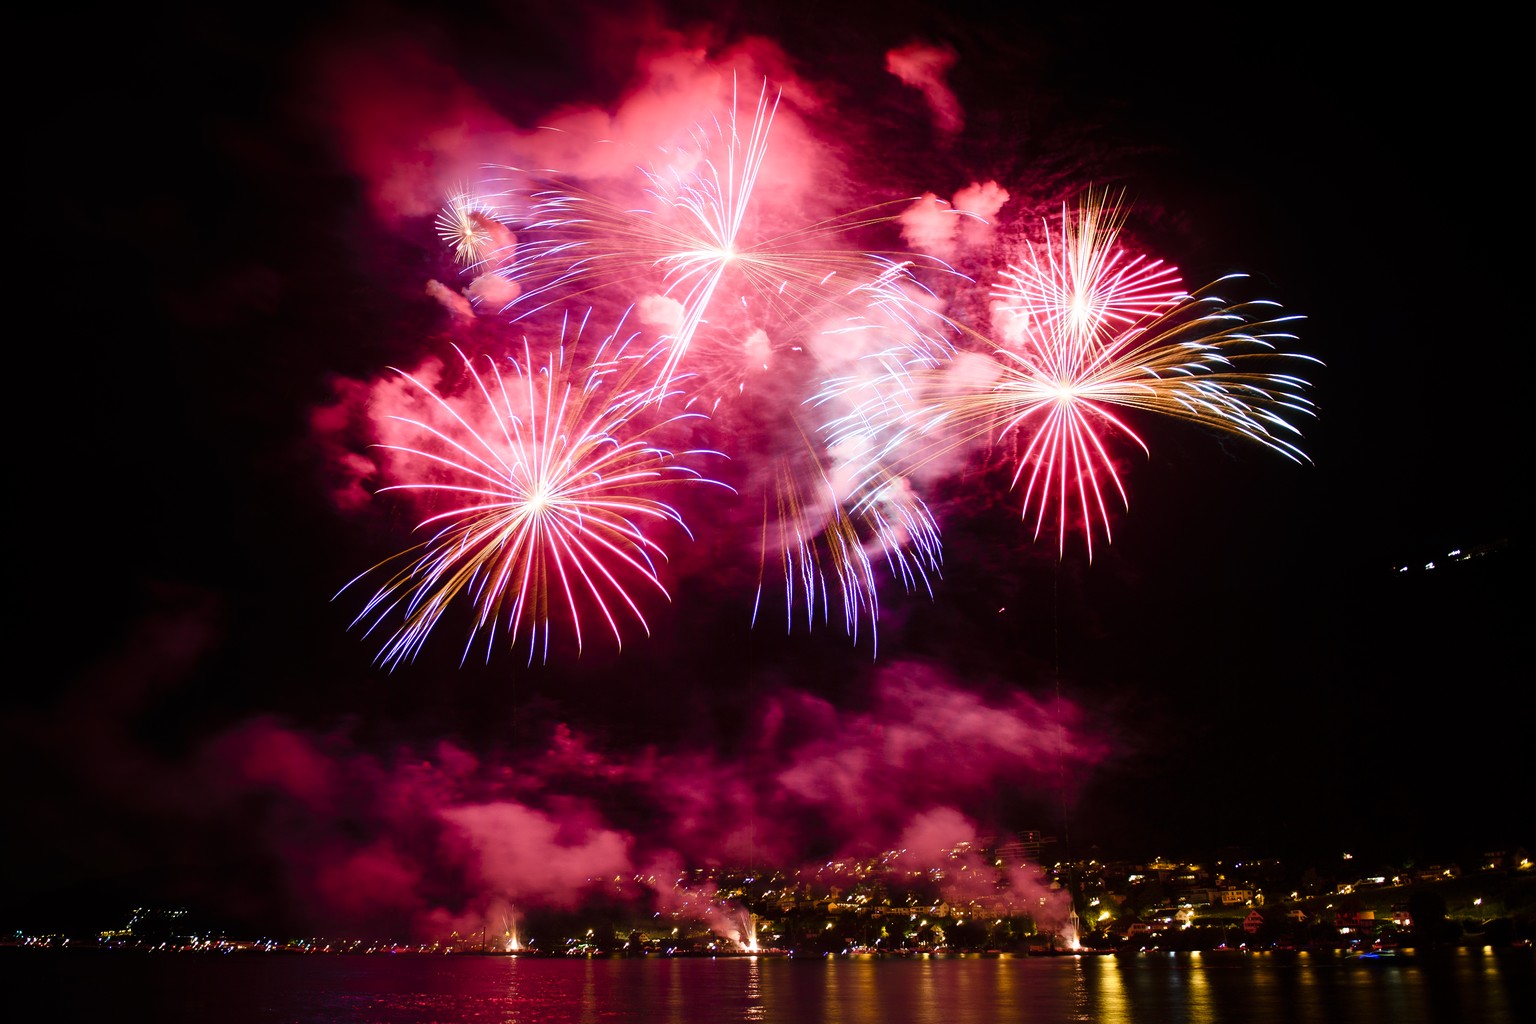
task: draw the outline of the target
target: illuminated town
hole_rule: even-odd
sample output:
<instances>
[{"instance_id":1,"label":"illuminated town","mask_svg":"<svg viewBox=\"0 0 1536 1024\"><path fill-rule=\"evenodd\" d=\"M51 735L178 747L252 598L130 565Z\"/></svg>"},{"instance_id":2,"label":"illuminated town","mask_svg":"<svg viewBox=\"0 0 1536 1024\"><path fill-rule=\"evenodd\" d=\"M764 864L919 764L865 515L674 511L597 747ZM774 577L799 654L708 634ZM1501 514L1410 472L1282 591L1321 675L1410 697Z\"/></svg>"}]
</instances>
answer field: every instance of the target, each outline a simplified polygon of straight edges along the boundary
<instances>
[{"instance_id":1,"label":"illuminated town","mask_svg":"<svg viewBox=\"0 0 1536 1024\"><path fill-rule=\"evenodd\" d=\"M1530 947L1536 935L1536 872L1525 850L1487 852L1474 865L1418 865L1391 873L1348 873L1355 858L1342 854L1337 878L1309 869L1294 877L1278 859L1220 859L1202 863L1156 858L1143 862L1087 860L1061 861L1038 873L1041 894L1027 901L1013 894L987 895L988 884L1004 893L1003 875L1053 842L1034 832L952 850L954 867L912 868L901 850L860 862L838 861L793 872L693 868L675 881L673 909L641 913L624 896L633 881L655 886L655 878L595 880L582 910L522 915L513 908L488 916L479 929L416 942L352 937L235 937L201 923L185 909L136 908L121 925L91 934L9 934L0 944L35 949L226 953L242 951L302 953L564 956L1045 956L1164 951L1282 952L1303 950L1361 956L1402 955L1432 946ZM997 880L955 877L974 870L978 853L997 870Z\"/></svg>"}]
</instances>

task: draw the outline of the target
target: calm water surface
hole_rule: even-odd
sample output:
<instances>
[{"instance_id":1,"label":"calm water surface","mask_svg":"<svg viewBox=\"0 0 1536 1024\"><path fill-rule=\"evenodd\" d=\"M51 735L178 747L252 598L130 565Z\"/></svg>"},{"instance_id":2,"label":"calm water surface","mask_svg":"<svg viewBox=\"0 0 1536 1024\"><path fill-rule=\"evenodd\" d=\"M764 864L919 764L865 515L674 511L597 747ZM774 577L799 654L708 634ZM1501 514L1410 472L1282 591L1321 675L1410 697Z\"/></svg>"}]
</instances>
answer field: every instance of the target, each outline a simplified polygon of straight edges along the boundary
<instances>
[{"instance_id":1,"label":"calm water surface","mask_svg":"<svg viewBox=\"0 0 1536 1024\"><path fill-rule=\"evenodd\" d=\"M1131 1024L1374 1022L1454 1024L1532 1024L1536 1019L1536 968L1530 951L1460 949L1429 956L1377 961L1299 954L1155 954L1054 958L836 959L594 959L266 954L204 955L6 951L0 957L1 1006L7 1021L122 1021L321 1024L346 1021L385 1024L582 1024L762 1022L769 1024L1049 1024L1090 1021Z\"/></svg>"}]
</instances>

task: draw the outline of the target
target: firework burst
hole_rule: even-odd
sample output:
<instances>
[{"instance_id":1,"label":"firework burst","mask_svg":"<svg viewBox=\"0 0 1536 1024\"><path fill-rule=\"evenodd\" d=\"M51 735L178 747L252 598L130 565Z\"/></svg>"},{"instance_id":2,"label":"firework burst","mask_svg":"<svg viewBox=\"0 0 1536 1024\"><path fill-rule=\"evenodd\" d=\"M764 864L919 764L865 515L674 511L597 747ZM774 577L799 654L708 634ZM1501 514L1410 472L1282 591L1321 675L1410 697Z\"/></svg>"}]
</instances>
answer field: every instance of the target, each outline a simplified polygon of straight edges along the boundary
<instances>
[{"instance_id":1,"label":"firework burst","mask_svg":"<svg viewBox=\"0 0 1536 1024\"><path fill-rule=\"evenodd\" d=\"M485 267L486 260L505 247L501 239L507 232L497 219L491 207L478 194L466 187L459 187L448 196L435 221L439 237L452 248L455 261L474 273Z\"/></svg>"},{"instance_id":2,"label":"firework burst","mask_svg":"<svg viewBox=\"0 0 1536 1024\"><path fill-rule=\"evenodd\" d=\"M1177 269L1142 255L1131 255L1117 243L1128 212L1120 200L1110 200L1107 193L1088 190L1080 200L1075 219L1064 206L1057 233L1047 227L1041 247L1026 240L1026 258L1009 266L1001 275L1004 282L993 292L1001 311L1033 335L1055 338L1055 345L1092 346L1119 329L1128 328L1172 307L1186 296Z\"/></svg>"},{"instance_id":3,"label":"firework burst","mask_svg":"<svg viewBox=\"0 0 1536 1024\"><path fill-rule=\"evenodd\" d=\"M515 286L516 297L504 309L516 322L573 299L591 302L600 292L632 298L636 292L658 294L676 303L658 379L662 392L669 388L706 322L729 323L728 333L737 338L779 336L819 329L819 321L857 315L873 301L895 302L904 285L917 285L913 272L918 256L827 246L829 238L847 238L871 226L892 223L909 197L778 230L767 229L753 200L779 101L764 83L747 125L740 122L734 97L727 120L695 133L697 158L666 169L642 169L645 190L638 202L624 203L568 182L510 168L516 178L536 181L502 191L498 203L517 210L518 245L499 262L497 272Z\"/></svg>"},{"instance_id":4,"label":"firework burst","mask_svg":"<svg viewBox=\"0 0 1536 1024\"><path fill-rule=\"evenodd\" d=\"M912 474L952 452L1006 444L1014 459L1013 486L1023 490L1022 512L1038 537L1052 515L1058 523L1058 554L1074 519L1081 522L1090 558L1096 522L1110 538L1112 498L1128 507L1128 496L1110 449L1110 438L1121 434L1149 453L1146 443L1121 413L1131 409L1171 417L1247 439L1304 462L1296 420L1314 415L1306 380L1287 368L1310 357L1285 353L1295 318L1268 301L1227 302L1216 290L1236 286L1242 275L1228 276L1194 294L1175 292L1176 270L1125 254L1116 246L1123 213L1090 195L1073 222L1064 210L1060 244L1030 250L1031 259L1009 269L999 290L998 345L962 327L968 339L991 347L990 355L968 349L942 366L874 377L858 391L841 386L832 390L854 397L850 410L830 420L827 429L836 440L861 439L869 474Z\"/></svg>"},{"instance_id":5,"label":"firework burst","mask_svg":"<svg viewBox=\"0 0 1536 1024\"><path fill-rule=\"evenodd\" d=\"M998 349L995 379L981 389L961 393L943 403L934 424L945 423L972 437L984 432L995 440L1015 433L1021 450L1012 483L1023 486L1023 515L1034 513L1034 533L1038 536L1052 508L1059 523L1058 548L1063 552L1073 504L1081 515L1088 552L1092 554L1094 520L1102 525L1106 539L1112 534L1106 493L1112 488L1126 508L1130 502L1106 443L1110 435L1124 435L1150 455L1146 443L1116 409L1134 409L1183 420L1255 441L1299 462L1306 460L1293 419L1314 415L1304 378L1272 369L1278 362L1309 358L1280 352L1280 345L1295 340L1287 327L1299 318L1274 315L1279 308L1270 302L1229 303L1210 292L1190 297L1160 317L1088 346L1053 344L1017 351ZM1212 289L1239 279L1236 275L1216 283Z\"/></svg>"},{"instance_id":6,"label":"firework burst","mask_svg":"<svg viewBox=\"0 0 1536 1024\"><path fill-rule=\"evenodd\" d=\"M623 646L621 623L631 621L649 633L635 585L668 596L657 570L664 550L644 527L669 523L687 533L680 514L658 496L669 484L711 482L690 465L702 451L671 451L656 442L669 426L696 413L660 416L650 380L651 360L628 354L628 345L610 334L592 360L578 368L567 344L558 345L539 363L526 343L522 360L509 359L506 371L489 358L481 370L459 350L468 389L461 395L446 395L404 371L396 371L425 404L422 417L391 417L417 439L413 443L380 445L394 454L406 477L380 492L410 492L444 506L422 520L417 529L431 531L430 539L356 577L345 589L377 571L389 574L354 621L385 635L378 660L391 668L414 658L450 606L466 602L473 612L464 658L480 637L488 658L500 632L509 648L527 642L529 659L548 656L552 626L563 619L579 652L594 621Z\"/></svg>"}]
</instances>

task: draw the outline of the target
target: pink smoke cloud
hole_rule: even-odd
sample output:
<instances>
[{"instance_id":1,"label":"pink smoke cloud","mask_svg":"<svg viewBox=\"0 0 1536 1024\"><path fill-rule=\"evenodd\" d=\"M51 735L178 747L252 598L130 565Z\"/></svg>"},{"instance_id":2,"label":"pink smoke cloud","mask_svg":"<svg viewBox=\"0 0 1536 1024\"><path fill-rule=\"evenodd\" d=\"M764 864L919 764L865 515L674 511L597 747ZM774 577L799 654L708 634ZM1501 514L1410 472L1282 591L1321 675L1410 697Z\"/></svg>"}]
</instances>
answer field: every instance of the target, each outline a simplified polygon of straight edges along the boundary
<instances>
[{"instance_id":1,"label":"pink smoke cloud","mask_svg":"<svg viewBox=\"0 0 1536 1024\"><path fill-rule=\"evenodd\" d=\"M1056 795L1058 777L1082 783L1106 752L1082 710L1064 701L1045 702L1018 690L983 691L930 664L897 664L855 681L846 707L809 691L772 686L743 713L750 727L727 749L680 743L621 748L559 721L514 754L483 754L448 739L380 748L345 723L320 731L261 714L236 722L177 756L150 756L135 747L128 730L158 687L124 687L123 657L113 663L117 688L65 709L55 728L81 738L101 764L85 779L118 808L132 808L168 835L204 834L211 861L261 865L275 892L235 886L221 869L219 885L231 902L289 901L316 925L431 937L502 908L574 907L595 890L642 905L694 909L722 934L743 933L741 911L708 889L678 883L691 868L768 864L813 871L828 851L858 859L906 848L912 864L953 872L953 848L997 827L986 818L998 787ZM201 604L146 630L124 657L148 656L162 688L192 669L207 648ZM1030 885L1030 868L998 891Z\"/></svg>"},{"instance_id":2,"label":"pink smoke cloud","mask_svg":"<svg viewBox=\"0 0 1536 1024\"><path fill-rule=\"evenodd\" d=\"M371 921L402 915L407 919L418 919L426 908L419 896L422 880L420 869L404 852L393 847L387 838L361 849L337 850L333 857L317 857L312 874L299 876L300 890L304 896L349 921Z\"/></svg>"},{"instance_id":3,"label":"pink smoke cloud","mask_svg":"<svg viewBox=\"0 0 1536 1024\"><path fill-rule=\"evenodd\" d=\"M957 60L957 53L951 48L917 41L889 51L886 56L886 69L907 85L919 90L923 95L934 117L936 127L945 134L952 135L962 130L964 119L960 103L944 79Z\"/></svg>"},{"instance_id":4,"label":"pink smoke cloud","mask_svg":"<svg viewBox=\"0 0 1536 1024\"><path fill-rule=\"evenodd\" d=\"M386 34L380 31L328 45L313 66L305 89L319 96L312 109L335 139L347 164L366 182L368 198L376 214L387 221L435 215L454 182L477 176L512 128L450 69L406 33Z\"/></svg>"},{"instance_id":5,"label":"pink smoke cloud","mask_svg":"<svg viewBox=\"0 0 1536 1024\"><path fill-rule=\"evenodd\" d=\"M358 427L366 421L366 409L370 388L366 382L335 376L330 380L332 399L311 408L309 424L310 448L320 455L329 498L338 511L356 514L370 507L373 497L368 482L376 476L379 467L374 459L359 449L368 442L360 439Z\"/></svg>"},{"instance_id":6,"label":"pink smoke cloud","mask_svg":"<svg viewBox=\"0 0 1536 1024\"><path fill-rule=\"evenodd\" d=\"M503 178L517 167L587 181L622 180L643 186L638 170L688 172L701 160L699 138L735 107L748 120L767 79L775 83L769 102L784 95L775 117L774 144L760 174L763 189L784 206L797 207L824 195L831 155L825 144L813 138L795 112L820 105L815 90L792 73L792 64L775 42L751 36L723 46L704 31L688 33L637 21L621 32L636 52L629 89L611 104L565 103L547 112L537 124L519 125L500 112L423 42L431 34L381 28L319 48L302 86L312 110L352 171L363 179L375 214L388 224L435 215L450 195L487 176Z\"/></svg>"},{"instance_id":7,"label":"pink smoke cloud","mask_svg":"<svg viewBox=\"0 0 1536 1024\"><path fill-rule=\"evenodd\" d=\"M990 243L995 229L996 219L1003 206L1011 199L1010 193L996 182L991 180L972 184L956 192L952 200L953 209L969 215L960 219L960 233L966 244L973 247L983 247Z\"/></svg>"},{"instance_id":8,"label":"pink smoke cloud","mask_svg":"<svg viewBox=\"0 0 1536 1024\"><path fill-rule=\"evenodd\" d=\"M1105 754L1078 709L1062 701L1046 705L1024 693L985 695L966 688L932 666L908 664L874 673L856 711L806 693L783 689L765 697L753 732L730 753L699 749L606 750L567 724L552 729L543 747L519 753L516 768L442 740L421 753L402 748L384 758L365 749L343 729L324 736L264 717L242 722L209 742L195 755L206 807L262 806L246 841L282 866L286 887L321 917L360 924L408 921L423 930L480 913L497 901L525 908L576 906L596 888L663 907L708 907L726 929L735 912L709 891L677 887L687 868L764 863L813 868L822 849L859 859L905 849L903 864L940 869L960 900L974 878L993 878L991 896L1033 899L1036 869L1023 865L1001 883L980 861L957 875L964 848L997 827L980 821L997 786L1047 791L1061 774L1080 781Z\"/></svg>"},{"instance_id":9,"label":"pink smoke cloud","mask_svg":"<svg viewBox=\"0 0 1536 1024\"><path fill-rule=\"evenodd\" d=\"M959 228L959 218L951 206L930 192L925 194L907 207L899 216L903 241L914 250L947 260L952 259L956 251L956 238Z\"/></svg>"},{"instance_id":10,"label":"pink smoke cloud","mask_svg":"<svg viewBox=\"0 0 1536 1024\"><path fill-rule=\"evenodd\" d=\"M222 771L230 773L240 785L259 790L273 790L295 800L304 808L316 811L328 810L333 806L336 795L333 785L331 759L309 739L281 726L274 718L263 717L252 720L220 741L210 753Z\"/></svg>"},{"instance_id":11,"label":"pink smoke cloud","mask_svg":"<svg viewBox=\"0 0 1536 1024\"><path fill-rule=\"evenodd\" d=\"M994 702L955 685L941 670L911 662L879 670L872 687L870 711L839 717L830 709L804 704L790 713L795 717L834 718L795 748L777 779L781 801L849 824L844 841L892 843L916 813L986 793L1005 778L1036 778L1044 782L1058 765L1094 763L1104 755L1102 748L1078 732L1076 709L1044 705L1021 693ZM836 821L822 825L836 830Z\"/></svg>"},{"instance_id":12,"label":"pink smoke cloud","mask_svg":"<svg viewBox=\"0 0 1536 1024\"><path fill-rule=\"evenodd\" d=\"M469 297L450 288L435 280L430 280L425 288L426 294L434 299L456 319L466 321L474 319L475 313L472 302Z\"/></svg>"},{"instance_id":13,"label":"pink smoke cloud","mask_svg":"<svg viewBox=\"0 0 1536 1024\"><path fill-rule=\"evenodd\" d=\"M628 837L596 821L595 812L566 803L559 818L509 801L445 808L442 817L459 830L476 854L475 874L490 891L514 900L561 906L574 906L594 880L632 874Z\"/></svg>"},{"instance_id":14,"label":"pink smoke cloud","mask_svg":"<svg viewBox=\"0 0 1536 1024\"><path fill-rule=\"evenodd\" d=\"M475 276L465 292L475 305L491 313L501 312L515 300L521 292L521 287L511 279L495 273L486 273Z\"/></svg>"},{"instance_id":15,"label":"pink smoke cloud","mask_svg":"<svg viewBox=\"0 0 1536 1024\"><path fill-rule=\"evenodd\" d=\"M956 257L961 247L982 248L990 244L994 232L996 216L1010 198L1010 193L993 181L974 183L958 191L948 204L932 193L927 193L910 204L899 216L903 240L915 250L948 261Z\"/></svg>"},{"instance_id":16,"label":"pink smoke cloud","mask_svg":"<svg viewBox=\"0 0 1536 1024\"><path fill-rule=\"evenodd\" d=\"M931 864L948 855L957 846L974 841L979 833L977 827L963 815L950 807L936 807L916 815L904 828L896 840L896 847L909 853L921 864Z\"/></svg>"}]
</instances>

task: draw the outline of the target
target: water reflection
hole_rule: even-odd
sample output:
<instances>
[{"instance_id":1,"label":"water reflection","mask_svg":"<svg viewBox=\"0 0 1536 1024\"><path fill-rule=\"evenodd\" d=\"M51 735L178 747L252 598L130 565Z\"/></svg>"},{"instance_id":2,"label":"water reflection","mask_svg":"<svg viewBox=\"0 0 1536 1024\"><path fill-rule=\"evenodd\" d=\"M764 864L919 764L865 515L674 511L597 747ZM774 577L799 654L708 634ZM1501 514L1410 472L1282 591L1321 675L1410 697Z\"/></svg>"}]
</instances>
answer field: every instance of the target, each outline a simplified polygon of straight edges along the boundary
<instances>
[{"instance_id":1,"label":"water reflection","mask_svg":"<svg viewBox=\"0 0 1536 1024\"><path fill-rule=\"evenodd\" d=\"M1246 1024L1387 1021L1397 1024L1528 1024L1536 1020L1536 971L1530 950L1461 949L1375 960L1323 954L1182 953L1117 956L889 958L576 959L491 957L179 956L0 954L0 982L15 1005L51 1006L47 1019L102 1020L120 1017L125 1006L160 1024L272 1024L331 1024L338 1020L367 1020L375 1024L880 1024L1150 1024L1242 1021Z\"/></svg>"},{"instance_id":2,"label":"water reflection","mask_svg":"<svg viewBox=\"0 0 1536 1024\"><path fill-rule=\"evenodd\" d=\"M1536 977L1528 951L1506 951L1503 960L1490 949L1460 949L1375 961L1339 955L1299 953L1189 953L1083 958L1076 967L1081 999L1068 1019L1120 1024L1143 1024L1171 1020L1200 1024L1237 1019L1258 1024L1309 1024L1314 1021L1390 1021L1396 1024L1462 1024L1468 1020L1517 1024L1536 1020Z\"/></svg>"},{"instance_id":3,"label":"water reflection","mask_svg":"<svg viewBox=\"0 0 1536 1024\"><path fill-rule=\"evenodd\" d=\"M1006 1012L1011 1014L1018 1003L1016 980L1019 976L1017 971L1009 969L1006 959L998 958L992 962L997 966L992 975L995 981L996 998L1000 1007Z\"/></svg>"},{"instance_id":4,"label":"water reflection","mask_svg":"<svg viewBox=\"0 0 1536 1024\"><path fill-rule=\"evenodd\" d=\"M1126 996L1118 958L1111 960L1093 958L1079 960L1080 970L1087 976L1085 988L1089 1013L1084 1019L1090 1019L1108 1024L1128 1024L1132 1019Z\"/></svg>"},{"instance_id":5,"label":"water reflection","mask_svg":"<svg viewBox=\"0 0 1536 1024\"><path fill-rule=\"evenodd\" d=\"M761 966L757 957L752 957L748 963L748 976L746 986L746 992L748 1004L744 1019L748 1021L765 1021L767 1012L764 1003L762 991L762 975Z\"/></svg>"},{"instance_id":6,"label":"water reflection","mask_svg":"<svg viewBox=\"0 0 1536 1024\"><path fill-rule=\"evenodd\" d=\"M1198 953L1192 955L1190 965L1191 969L1183 973L1189 992L1189 1008L1184 1019L1192 1024L1211 1024L1220 1018L1213 1005L1214 997L1205 972Z\"/></svg>"},{"instance_id":7,"label":"water reflection","mask_svg":"<svg viewBox=\"0 0 1536 1024\"><path fill-rule=\"evenodd\" d=\"M593 1024L597 1021L598 1009L596 997L595 972L594 961L587 959L584 963L583 981L579 1003L581 1010L581 1024Z\"/></svg>"}]
</instances>

